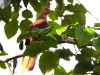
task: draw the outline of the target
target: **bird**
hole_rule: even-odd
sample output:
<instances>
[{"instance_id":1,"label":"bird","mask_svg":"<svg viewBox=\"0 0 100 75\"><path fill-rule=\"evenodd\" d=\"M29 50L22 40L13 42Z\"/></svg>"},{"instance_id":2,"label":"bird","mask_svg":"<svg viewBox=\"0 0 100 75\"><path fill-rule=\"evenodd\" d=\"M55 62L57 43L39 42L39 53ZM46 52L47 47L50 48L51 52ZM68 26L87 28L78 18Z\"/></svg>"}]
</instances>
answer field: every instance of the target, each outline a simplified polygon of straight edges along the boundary
<instances>
[{"instance_id":1,"label":"bird","mask_svg":"<svg viewBox=\"0 0 100 75\"><path fill-rule=\"evenodd\" d=\"M37 18L35 22L29 25L27 29L27 33L31 31L33 28L37 28L42 29L48 27L47 16L51 11L49 7L44 7L46 8L42 9L40 16ZM22 69L21 74L24 73L24 72L27 68L28 71L34 70L32 69L34 68L37 57L37 56L33 58L28 56L24 56L26 57L23 57L22 61L21 65L22 63ZM34 36L32 36L27 39L26 40L25 45L27 46L31 44L33 42L34 42L35 39ZM22 48L23 44L22 46L23 42L23 41L21 42L20 43L19 47L22 51L23 47Z\"/></svg>"}]
</instances>

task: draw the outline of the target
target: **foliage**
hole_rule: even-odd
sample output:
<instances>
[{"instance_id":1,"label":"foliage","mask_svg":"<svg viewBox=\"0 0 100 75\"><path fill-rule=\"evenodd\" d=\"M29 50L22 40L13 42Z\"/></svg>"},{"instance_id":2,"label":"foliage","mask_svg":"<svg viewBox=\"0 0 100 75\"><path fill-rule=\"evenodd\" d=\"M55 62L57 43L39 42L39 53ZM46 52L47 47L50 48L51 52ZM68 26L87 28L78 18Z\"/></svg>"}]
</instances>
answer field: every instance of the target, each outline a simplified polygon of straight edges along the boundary
<instances>
[{"instance_id":1,"label":"foliage","mask_svg":"<svg viewBox=\"0 0 100 75\"><path fill-rule=\"evenodd\" d=\"M30 18L33 18L34 14L34 12L33 14L29 8L28 10L27 6L30 4L36 12L37 14L35 15L38 15L40 13L41 9L45 7L46 6L46 2L45 0L15 0L17 1L11 0L11 1L7 7L4 3L4 9L0 8L0 22L1 20L4 21L6 23L4 27L6 37L9 39L12 38L17 32L19 28L21 32L19 35L17 39L17 43L21 42L21 41L30 37L31 36L33 36L38 39L30 45L28 46L27 47L24 53L24 56L28 55L29 56L34 57L38 54L42 53L42 55L40 57L39 63L39 67L42 73L44 74L50 72L53 68L54 70L54 75L76 75L85 74L89 71L95 72L93 74L96 72L96 73L100 72L100 58L99 60L100 52L100 37L96 32L98 26L98 30L100 30L100 23L95 23L93 28L90 27L85 25L86 23L86 17L85 15L87 12L86 8L81 4L75 3L77 4L73 4L74 0L67 0L67 2L70 2L66 5L64 2L64 0L55 0L55 1L57 4L55 9L49 16L49 18L52 20L48 22L49 26L48 28L42 29L35 28L31 31L28 33L26 33L28 25L31 24ZM80 53L80 54L76 52L76 54L75 54L69 49L57 49L57 44L58 44L70 37L71 38L72 38L78 49ZM59 60L62 59L67 60L65 61L70 61L70 57L73 56L74 56L78 62L74 68L74 70L71 70L68 74L66 71L63 67L59 65ZM25 8L20 15L19 12L21 9L22 8L21 1L23 1ZM25 19L23 21L22 19L20 23L18 20L18 18L21 14L23 18ZM4 63L0 62L0 67L2 68L6 68ZM56 50L54 51L50 51L49 48L52 47L56 48ZM55 21L59 19L60 17L61 23L59 24L55 22ZM64 15L65 11L68 11L72 14L65 14ZM45 35L49 34L48 35L48 36ZM37 37L40 36L39 38Z\"/></svg>"}]
</instances>

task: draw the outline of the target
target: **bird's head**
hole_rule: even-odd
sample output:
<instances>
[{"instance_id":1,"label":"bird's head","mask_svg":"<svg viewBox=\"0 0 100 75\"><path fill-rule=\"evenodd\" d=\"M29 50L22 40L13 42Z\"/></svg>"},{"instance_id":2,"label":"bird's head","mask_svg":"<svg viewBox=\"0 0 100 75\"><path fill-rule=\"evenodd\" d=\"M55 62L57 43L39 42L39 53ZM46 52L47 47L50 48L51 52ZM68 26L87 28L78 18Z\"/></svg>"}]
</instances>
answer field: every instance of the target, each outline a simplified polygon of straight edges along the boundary
<instances>
[{"instance_id":1,"label":"bird's head","mask_svg":"<svg viewBox=\"0 0 100 75\"><path fill-rule=\"evenodd\" d=\"M48 15L51 11L49 7L47 7L43 9L41 13L45 15Z\"/></svg>"}]
</instances>

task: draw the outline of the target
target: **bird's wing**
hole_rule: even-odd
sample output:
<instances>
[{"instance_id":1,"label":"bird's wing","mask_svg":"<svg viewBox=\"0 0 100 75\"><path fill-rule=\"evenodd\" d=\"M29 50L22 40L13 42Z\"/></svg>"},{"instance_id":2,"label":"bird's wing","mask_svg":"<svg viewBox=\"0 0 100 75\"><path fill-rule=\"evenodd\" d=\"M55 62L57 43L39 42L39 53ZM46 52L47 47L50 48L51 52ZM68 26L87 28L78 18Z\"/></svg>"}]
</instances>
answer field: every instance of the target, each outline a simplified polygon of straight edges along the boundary
<instances>
[{"instance_id":1,"label":"bird's wing","mask_svg":"<svg viewBox=\"0 0 100 75\"><path fill-rule=\"evenodd\" d=\"M28 31L32 30L34 27L38 27L39 26L47 20L44 19L37 19L34 23L30 24L28 28Z\"/></svg>"}]
</instances>

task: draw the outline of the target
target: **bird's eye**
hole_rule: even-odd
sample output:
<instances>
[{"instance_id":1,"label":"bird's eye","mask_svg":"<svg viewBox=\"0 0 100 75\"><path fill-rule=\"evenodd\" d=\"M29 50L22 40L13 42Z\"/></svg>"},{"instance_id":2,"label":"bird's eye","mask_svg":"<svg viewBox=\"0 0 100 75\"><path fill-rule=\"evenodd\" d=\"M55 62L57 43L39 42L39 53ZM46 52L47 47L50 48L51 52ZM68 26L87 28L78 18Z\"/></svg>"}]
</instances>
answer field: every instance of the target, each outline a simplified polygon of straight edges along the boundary
<instances>
[{"instance_id":1,"label":"bird's eye","mask_svg":"<svg viewBox=\"0 0 100 75\"><path fill-rule=\"evenodd\" d=\"M49 10L47 8L44 9Z\"/></svg>"}]
</instances>

